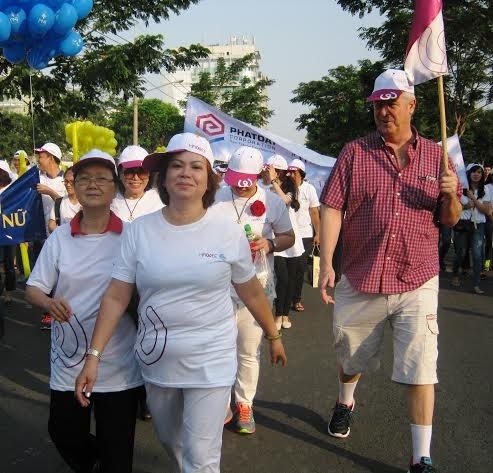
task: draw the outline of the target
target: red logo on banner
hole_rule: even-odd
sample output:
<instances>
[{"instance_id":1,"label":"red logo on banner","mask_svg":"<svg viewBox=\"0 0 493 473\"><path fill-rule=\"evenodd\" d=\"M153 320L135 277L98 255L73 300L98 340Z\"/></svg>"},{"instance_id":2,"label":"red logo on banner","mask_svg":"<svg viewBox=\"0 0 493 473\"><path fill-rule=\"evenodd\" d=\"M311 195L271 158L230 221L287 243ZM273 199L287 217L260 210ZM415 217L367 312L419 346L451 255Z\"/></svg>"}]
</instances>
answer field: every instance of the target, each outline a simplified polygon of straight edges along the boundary
<instances>
[{"instance_id":1,"label":"red logo on banner","mask_svg":"<svg viewBox=\"0 0 493 473\"><path fill-rule=\"evenodd\" d=\"M212 136L220 135L224 133L225 127L223 123L214 115L209 113L209 114L197 116L196 121L196 127L197 127L204 131L207 135Z\"/></svg>"}]
</instances>

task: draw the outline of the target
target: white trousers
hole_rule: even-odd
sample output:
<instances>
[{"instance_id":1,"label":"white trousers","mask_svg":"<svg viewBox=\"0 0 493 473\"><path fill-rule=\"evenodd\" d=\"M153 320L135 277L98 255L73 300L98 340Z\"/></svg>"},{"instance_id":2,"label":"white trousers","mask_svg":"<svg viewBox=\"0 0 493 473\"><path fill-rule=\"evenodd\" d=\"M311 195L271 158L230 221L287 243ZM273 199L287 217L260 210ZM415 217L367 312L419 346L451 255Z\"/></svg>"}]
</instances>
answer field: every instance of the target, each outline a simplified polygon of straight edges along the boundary
<instances>
[{"instance_id":1,"label":"white trousers","mask_svg":"<svg viewBox=\"0 0 493 473\"><path fill-rule=\"evenodd\" d=\"M231 387L203 388L165 388L146 382L147 402L152 416L154 427L159 439L170 455L173 462L174 472L179 473L219 473L224 419Z\"/></svg>"},{"instance_id":2,"label":"white trousers","mask_svg":"<svg viewBox=\"0 0 493 473\"><path fill-rule=\"evenodd\" d=\"M245 306L241 304L234 304L238 331L237 342L237 364L238 364L236 381L234 386L235 402L252 405L256 392L258 383L260 367L260 357L261 345L263 333L262 329Z\"/></svg>"}]
</instances>

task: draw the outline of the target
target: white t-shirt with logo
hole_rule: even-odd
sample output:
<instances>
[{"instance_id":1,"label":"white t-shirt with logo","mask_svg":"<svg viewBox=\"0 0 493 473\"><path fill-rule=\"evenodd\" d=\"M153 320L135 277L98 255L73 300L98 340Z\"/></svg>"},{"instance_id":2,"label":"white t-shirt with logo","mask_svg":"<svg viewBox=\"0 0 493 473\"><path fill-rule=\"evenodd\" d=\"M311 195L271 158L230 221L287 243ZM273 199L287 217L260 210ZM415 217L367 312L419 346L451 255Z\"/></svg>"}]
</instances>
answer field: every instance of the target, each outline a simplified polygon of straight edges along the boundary
<instances>
[{"instance_id":1,"label":"white t-shirt with logo","mask_svg":"<svg viewBox=\"0 0 493 473\"><path fill-rule=\"evenodd\" d=\"M82 208L80 203L73 204L70 200L68 196L63 196L60 205L60 225L67 223L69 223L72 219ZM50 214L50 220L56 220L55 209L54 205Z\"/></svg>"},{"instance_id":2,"label":"white t-shirt with logo","mask_svg":"<svg viewBox=\"0 0 493 473\"><path fill-rule=\"evenodd\" d=\"M54 297L63 297L72 308L73 314L67 322L61 323L53 319L51 334L51 348L50 353L51 367L50 386L52 390L73 391L76 378L84 364L84 358L90 342L99 310L100 302L111 278L111 273L116 260L119 256L122 235L111 232L93 235L80 235L72 236L70 224L66 224L56 228L44 245L26 285L37 287L48 295L55 287ZM98 377L93 392L110 392L126 390L144 384L133 351L136 334L136 328L129 315L125 314L107 345L99 363Z\"/></svg>"},{"instance_id":3,"label":"white t-shirt with logo","mask_svg":"<svg viewBox=\"0 0 493 473\"><path fill-rule=\"evenodd\" d=\"M141 216L160 210L164 206L156 189L150 189L145 192L141 199L127 199L122 195L120 193L116 196L111 205L111 209L123 222L130 222Z\"/></svg>"},{"instance_id":4,"label":"white t-shirt with logo","mask_svg":"<svg viewBox=\"0 0 493 473\"><path fill-rule=\"evenodd\" d=\"M242 228L228 219L208 210L200 220L188 225L176 226L169 223L160 211L143 216L125 228L120 258L112 274L113 278L129 283L135 283L140 296L139 311L139 328L135 349L146 382L165 387L208 387L231 386L236 378L236 343L237 331L230 291L230 282L243 283L255 276L249 245Z\"/></svg>"},{"instance_id":5,"label":"white t-shirt with logo","mask_svg":"<svg viewBox=\"0 0 493 473\"><path fill-rule=\"evenodd\" d=\"M305 181L304 180L298 189L298 200L300 204L300 209L295 214L298 228L301 238L309 238L313 237L313 229L310 214L310 209L319 207L320 203L315 189L313 185Z\"/></svg>"},{"instance_id":6,"label":"white t-shirt with logo","mask_svg":"<svg viewBox=\"0 0 493 473\"><path fill-rule=\"evenodd\" d=\"M469 220L478 223L486 223L486 218L485 214L481 212L475 207L471 209L464 209L461 214L460 219ZM481 203L491 203L491 199L490 192L488 186L485 186L484 191L484 195L477 200ZM469 204L469 198L463 195L460 200L462 204ZM476 189L473 193L476 198L477 198L478 193Z\"/></svg>"},{"instance_id":7,"label":"white t-shirt with logo","mask_svg":"<svg viewBox=\"0 0 493 473\"><path fill-rule=\"evenodd\" d=\"M234 200L230 186L219 189L215 197L215 203L212 209L232 221L237 222L239 213L241 216L239 225L245 234L244 228L245 224L250 224L252 230L255 235L272 240L276 234L286 232L292 229L292 226L287 208L283 201L278 195L257 186L257 191L250 199L234 196ZM275 298L274 265L274 255L271 253L267 255L267 259L269 266L269 274L267 284L272 290L270 297ZM250 209L252 203L256 202L257 200L262 202L266 209L265 213L260 216L253 216ZM232 295L236 303L240 301L233 287Z\"/></svg>"},{"instance_id":8,"label":"white t-shirt with logo","mask_svg":"<svg viewBox=\"0 0 493 473\"><path fill-rule=\"evenodd\" d=\"M46 185L51 189L58 193L60 197L66 196L66 189L64 185L64 179L62 171L55 178L51 178L44 172L40 171L39 174L40 184ZM48 224L50 219L51 211L54 207L54 199L48 195L42 194L43 211L44 211L46 230L48 236Z\"/></svg>"}]
</instances>

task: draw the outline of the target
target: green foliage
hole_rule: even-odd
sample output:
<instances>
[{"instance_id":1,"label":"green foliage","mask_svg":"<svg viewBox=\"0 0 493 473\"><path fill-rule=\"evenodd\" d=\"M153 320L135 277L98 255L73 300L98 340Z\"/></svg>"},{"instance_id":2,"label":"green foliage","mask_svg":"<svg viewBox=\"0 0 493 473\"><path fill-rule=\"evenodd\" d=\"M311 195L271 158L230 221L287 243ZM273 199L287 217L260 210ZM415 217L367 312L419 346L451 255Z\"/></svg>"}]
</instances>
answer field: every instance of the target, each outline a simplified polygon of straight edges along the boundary
<instances>
[{"instance_id":1,"label":"green foliage","mask_svg":"<svg viewBox=\"0 0 493 473\"><path fill-rule=\"evenodd\" d=\"M157 99L141 99L139 102L139 145L150 151L166 144L173 135L182 131L184 124L184 118L176 107ZM109 127L115 131L117 140L121 151L126 146L132 143L133 139L133 105L129 105L125 103L121 103L111 114Z\"/></svg>"},{"instance_id":2,"label":"green foliage","mask_svg":"<svg viewBox=\"0 0 493 473\"><path fill-rule=\"evenodd\" d=\"M297 103L301 103L310 107L310 111L301 115L296 120L299 125L297 129L307 129L307 146L323 154L337 156L345 143L374 129L374 125L371 105L366 102L366 97L370 95L373 85L374 77L383 71L383 62L372 63L368 60L359 61L359 67L351 66L340 66L328 71L328 75L319 80L301 84L292 92L296 95L291 101Z\"/></svg>"},{"instance_id":3,"label":"green foliage","mask_svg":"<svg viewBox=\"0 0 493 473\"><path fill-rule=\"evenodd\" d=\"M260 127L265 126L274 112L267 107L268 98L266 94L266 89L275 82L265 77L261 77L254 82L246 77L240 78L241 71L250 66L256 55L252 53L233 61L228 67L223 57L218 59L215 73L204 72L200 74L198 82L192 85L191 95L198 98L211 105L216 107L238 119Z\"/></svg>"}]
</instances>

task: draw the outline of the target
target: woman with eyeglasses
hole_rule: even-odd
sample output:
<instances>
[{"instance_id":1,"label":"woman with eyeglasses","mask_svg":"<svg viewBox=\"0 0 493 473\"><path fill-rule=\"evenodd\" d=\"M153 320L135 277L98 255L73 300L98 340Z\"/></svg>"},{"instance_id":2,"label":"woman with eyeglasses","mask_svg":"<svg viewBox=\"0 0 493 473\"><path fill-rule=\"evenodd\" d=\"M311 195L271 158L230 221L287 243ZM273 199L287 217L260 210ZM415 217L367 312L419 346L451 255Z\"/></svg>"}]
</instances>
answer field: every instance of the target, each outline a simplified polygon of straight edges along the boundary
<instances>
[{"instance_id":1,"label":"woman with eyeglasses","mask_svg":"<svg viewBox=\"0 0 493 473\"><path fill-rule=\"evenodd\" d=\"M50 233L54 231L56 227L66 223L69 223L76 214L81 210L81 206L78 200L75 192L73 170L70 168L65 171L64 178L64 186L68 194L56 200L53 208L51 211L48 226Z\"/></svg>"},{"instance_id":2,"label":"woman with eyeglasses","mask_svg":"<svg viewBox=\"0 0 493 473\"><path fill-rule=\"evenodd\" d=\"M94 409L96 435L91 434L91 408L84 408L76 400L74 394L75 380L86 358L98 356L89 346L103 294L111 278L111 272L120 253L123 223L109 208L117 190L117 174L113 158L100 150L92 150L72 167L75 191L82 209L69 223L56 228L46 241L27 282L26 295L27 300L51 313L54 320L51 335L50 409L48 427L50 437L65 462L76 472L131 473L132 465L138 389L144 383L133 352L137 329L129 315L125 313L117 325L101 361L98 380L87 397ZM48 296L53 291L53 297Z\"/></svg>"},{"instance_id":3,"label":"woman with eyeglasses","mask_svg":"<svg viewBox=\"0 0 493 473\"><path fill-rule=\"evenodd\" d=\"M120 191L114 200L111 207L112 211L125 222L132 222L138 217L148 214L161 209L163 205L156 190L151 188L150 172L142 167L142 163L148 152L143 148L136 145L132 145L126 147L122 152L118 161L119 179L119 189Z\"/></svg>"}]
</instances>

